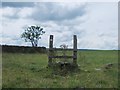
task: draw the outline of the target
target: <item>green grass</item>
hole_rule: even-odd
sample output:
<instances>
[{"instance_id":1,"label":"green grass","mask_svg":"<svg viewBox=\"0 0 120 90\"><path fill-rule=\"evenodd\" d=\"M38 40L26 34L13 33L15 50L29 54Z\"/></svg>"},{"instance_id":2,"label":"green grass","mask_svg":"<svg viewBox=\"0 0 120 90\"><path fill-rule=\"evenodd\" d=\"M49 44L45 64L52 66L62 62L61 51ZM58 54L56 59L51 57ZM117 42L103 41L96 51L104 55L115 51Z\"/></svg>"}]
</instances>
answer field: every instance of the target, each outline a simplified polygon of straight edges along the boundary
<instances>
[{"instance_id":1,"label":"green grass","mask_svg":"<svg viewBox=\"0 0 120 90\"><path fill-rule=\"evenodd\" d=\"M5 88L62 88L78 88L82 87L91 88L117 88L118 86L118 51L111 51L113 50L104 51L100 50L102 51L84 51L78 52L78 59L77 61L80 66L79 67L80 70L76 72L72 73L68 73L67 75L63 76L59 75L55 75L51 69L47 68L46 68L48 63L48 59L46 54L38 54L40 53L35 54L31 54L13 53L3 53L2 56L2 65L3 69L2 76L2 87ZM109 63L113 63L114 65L109 69L105 69L106 64L108 64ZM102 70L95 70L95 68L100 69Z\"/></svg>"}]
</instances>

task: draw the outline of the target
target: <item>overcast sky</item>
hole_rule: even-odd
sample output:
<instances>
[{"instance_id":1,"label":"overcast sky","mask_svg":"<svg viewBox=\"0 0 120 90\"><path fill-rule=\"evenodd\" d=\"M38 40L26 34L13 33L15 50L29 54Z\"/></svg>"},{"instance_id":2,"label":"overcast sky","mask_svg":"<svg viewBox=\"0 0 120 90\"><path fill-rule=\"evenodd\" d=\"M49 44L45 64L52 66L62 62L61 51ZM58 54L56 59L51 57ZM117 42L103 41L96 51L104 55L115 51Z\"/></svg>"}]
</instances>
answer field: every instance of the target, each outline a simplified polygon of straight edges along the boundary
<instances>
[{"instance_id":1,"label":"overcast sky","mask_svg":"<svg viewBox=\"0 0 120 90\"><path fill-rule=\"evenodd\" d=\"M78 48L83 49L118 49L118 4L114 2L86 2L88 3L82 2L69 2L71 3L65 2L4 2L3 1L1 9L0 7L0 12L2 15L2 31L0 34L0 38L2 41L0 40L0 44L14 45L18 45L27 46L27 45L31 46L31 42L24 42L24 40L20 38L21 33L24 32L24 29L31 25L39 25L44 28L46 32L39 41L38 47L39 46L43 46L48 47L49 39L50 34L54 35L54 47L58 47L62 44L66 44L69 46L67 47L72 47L73 42L72 44L73 35L77 35L78 43Z\"/></svg>"}]
</instances>

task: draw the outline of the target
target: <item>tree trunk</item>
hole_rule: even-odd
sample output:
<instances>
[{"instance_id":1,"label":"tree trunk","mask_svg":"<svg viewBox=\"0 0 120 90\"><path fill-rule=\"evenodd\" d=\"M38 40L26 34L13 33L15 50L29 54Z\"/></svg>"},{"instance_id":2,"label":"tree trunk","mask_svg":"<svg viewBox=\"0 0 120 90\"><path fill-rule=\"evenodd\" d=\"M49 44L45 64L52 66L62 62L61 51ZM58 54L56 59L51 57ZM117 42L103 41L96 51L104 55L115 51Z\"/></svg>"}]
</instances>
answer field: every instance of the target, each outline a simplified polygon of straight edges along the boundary
<instances>
[{"instance_id":1,"label":"tree trunk","mask_svg":"<svg viewBox=\"0 0 120 90\"><path fill-rule=\"evenodd\" d=\"M36 41L31 41L32 45L32 47L37 47L38 43L37 39Z\"/></svg>"},{"instance_id":2,"label":"tree trunk","mask_svg":"<svg viewBox=\"0 0 120 90\"><path fill-rule=\"evenodd\" d=\"M34 46L34 44L31 40L32 46L33 48Z\"/></svg>"}]
</instances>

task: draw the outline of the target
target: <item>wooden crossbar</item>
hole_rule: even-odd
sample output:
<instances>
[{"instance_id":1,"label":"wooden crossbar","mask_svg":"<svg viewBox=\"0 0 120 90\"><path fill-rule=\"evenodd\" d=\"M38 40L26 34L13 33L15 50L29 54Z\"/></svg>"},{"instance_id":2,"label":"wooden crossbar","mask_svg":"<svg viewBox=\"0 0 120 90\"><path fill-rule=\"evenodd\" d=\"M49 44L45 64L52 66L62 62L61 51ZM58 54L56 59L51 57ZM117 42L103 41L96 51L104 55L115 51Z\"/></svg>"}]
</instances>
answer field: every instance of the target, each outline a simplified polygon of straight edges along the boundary
<instances>
[{"instance_id":1,"label":"wooden crossbar","mask_svg":"<svg viewBox=\"0 0 120 90\"><path fill-rule=\"evenodd\" d=\"M49 58L73 58L73 56L49 56Z\"/></svg>"},{"instance_id":2,"label":"wooden crossbar","mask_svg":"<svg viewBox=\"0 0 120 90\"><path fill-rule=\"evenodd\" d=\"M55 50L60 51L64 50L67 51L74 51L74 49L68 49L56 48L50 48L49 51L52 50L50 51L54 50L53 51Z\"/></svg>"}]
</instances>

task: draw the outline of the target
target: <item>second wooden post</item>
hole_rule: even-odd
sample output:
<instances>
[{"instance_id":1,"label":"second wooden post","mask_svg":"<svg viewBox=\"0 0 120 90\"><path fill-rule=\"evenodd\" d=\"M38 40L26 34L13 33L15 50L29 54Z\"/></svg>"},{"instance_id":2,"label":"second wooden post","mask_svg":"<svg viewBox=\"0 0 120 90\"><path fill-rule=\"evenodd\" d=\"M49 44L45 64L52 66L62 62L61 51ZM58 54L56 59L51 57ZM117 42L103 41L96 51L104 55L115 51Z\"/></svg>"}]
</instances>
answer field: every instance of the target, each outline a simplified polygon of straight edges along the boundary
<instances>
[{"instance_id":1,"label":"second wooden post","mask_svg":"<svg viewBox=\"0 0 120 90\"><path fill-rule=\"evenodd\" d=\"M52 64L52 57L51 57L53 54L52 55L53 51L53 35L50 35L49 42L49 57L48 66L51 66Z\"/></svg>"},{"instance_id":2,"label":"second wooden post","mask_svg":"<svg viewBox=\"0 0 120 90\"><path fill-rule=\"evenodd\" d=\"M73 37L73 64L77 65L77 36L75 34Z\"/></svg>"}]
</instances>

